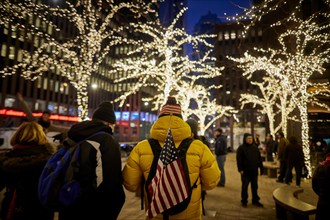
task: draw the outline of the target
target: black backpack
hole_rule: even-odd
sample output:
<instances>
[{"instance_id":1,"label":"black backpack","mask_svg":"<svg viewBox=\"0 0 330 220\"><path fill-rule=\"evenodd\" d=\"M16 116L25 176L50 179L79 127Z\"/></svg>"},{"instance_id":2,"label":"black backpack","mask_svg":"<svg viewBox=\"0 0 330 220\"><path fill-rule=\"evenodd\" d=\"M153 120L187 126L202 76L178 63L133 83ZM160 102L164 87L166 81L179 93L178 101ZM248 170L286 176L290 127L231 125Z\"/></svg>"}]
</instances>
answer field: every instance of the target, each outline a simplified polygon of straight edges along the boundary
<instances>
[{"instance_id":1,"label":"black backpack","mask_svg":"<svg viewBox=\"0 0 330 220\"><path fill-rule=\"evenodd\" d=\"M168 219L170 215L174 215L179 213L185 210L188 206L190 202L192 192L193 188L195 188L198 186L196 184L199 177L196 180L192 186L191 186L190 181L189 172L186 160L186 153L190 145L193 141L194 139L189 137L183 140L177 149L179 152L179 154L182 165L187 183L187 185L191 187L189 187L189 193L187 198L180 203L166 210L162 213L163 215L163 219ZM148 141L152 149L154 156L148 177L145 183L145 187L141 187L141 207L143 210L143 188L145 188L149 202L151 201L150 194L148 190L148 187L156 173L157 166L159 158L162 148L157 140L150 138L149 137Z\"/></svg>"}]
</instances>

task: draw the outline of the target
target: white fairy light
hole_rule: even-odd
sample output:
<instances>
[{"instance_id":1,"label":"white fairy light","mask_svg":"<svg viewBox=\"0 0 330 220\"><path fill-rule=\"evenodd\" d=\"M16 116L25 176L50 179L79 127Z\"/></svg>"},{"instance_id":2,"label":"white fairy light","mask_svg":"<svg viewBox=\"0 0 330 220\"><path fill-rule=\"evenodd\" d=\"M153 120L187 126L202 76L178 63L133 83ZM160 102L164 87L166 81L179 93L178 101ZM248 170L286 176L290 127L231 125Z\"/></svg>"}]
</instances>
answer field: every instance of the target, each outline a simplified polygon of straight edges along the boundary
<instances>
[{"instance_id":1,"label":"white fairy light","mask_svg":"<svg viewBox=\"0 0 330 220\"><path fill-rule=\"evenodd\" d=\"M100 66L104 59L109 53L111 48L115 45L122 43L125 39L122 35L117 34L122 32L123 28L115 26L113 21L120 10L127 9L137 16L142 15L137 12L143 8L143 14L152 11L149 6L156 1L150 1L148 4L141 0L135 3L121 3L115 4L114 1L107 0L106 3L101 0L94 1L90 0L79 1L74 5L68 1L65 1L65 8L57 6L55 7L41 3L37 3L33 0L26 0L18 3L10 0L2 0L0 7L0 24L7 26L9 22L13 28L18 28L23 38L25 32L29 32L25 40L30 41L29 36L39 37L44 40L42 45L37 48L32 54L27 51L21 50L22 54L22 62L12 66L6 67L0 71L3 77L14 74L20 69L24 78L33 80L45 72L57 69L58 73L68 78L69 82L77 89L77 93L78 113L81 118L85 118L88 114L88 85L93 75L97 73ZM66 20L71 25L71 29L76 30L69 39L63 38L58 39L58 35L62 36L69 33L60 32L60 29L54 21L49 18L58 18ZM28 18L35 17L41 22L35 24ZM104 10L104 5L108 10ZM35 69L41 70L43 71L35 71ZM48 30L44 29L48 26Z\"/></svg>"}]
</instances>

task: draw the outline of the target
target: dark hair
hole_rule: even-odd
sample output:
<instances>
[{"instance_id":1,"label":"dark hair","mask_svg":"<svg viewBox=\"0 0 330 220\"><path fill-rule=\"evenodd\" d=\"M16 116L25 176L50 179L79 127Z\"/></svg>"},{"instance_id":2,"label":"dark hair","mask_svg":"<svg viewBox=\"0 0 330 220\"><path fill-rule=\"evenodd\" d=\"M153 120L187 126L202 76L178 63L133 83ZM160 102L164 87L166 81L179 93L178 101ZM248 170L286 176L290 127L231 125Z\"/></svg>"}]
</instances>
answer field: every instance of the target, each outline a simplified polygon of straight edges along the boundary
<instances>
[{"instance_id":1,"label":"dark hair","mask_svg":"<svg viewBox=\"0 0 330 220\"><path fill-rule=\"evenodd\" d=\"M48 110L44 110L42 113L43 115L46 114L51 115L53 113L51 111L47 109Z\"/></svg>"},{"instance_id":2,"label":"dark hair","mask_svg":"<svg viewBox=\"0 0 330 220\"><path fill-rule=\"evenodd\" d=\"M215 130L221 134L223 133L222 129L220 128L218 128Z\"/></svg>"}]
</instances>

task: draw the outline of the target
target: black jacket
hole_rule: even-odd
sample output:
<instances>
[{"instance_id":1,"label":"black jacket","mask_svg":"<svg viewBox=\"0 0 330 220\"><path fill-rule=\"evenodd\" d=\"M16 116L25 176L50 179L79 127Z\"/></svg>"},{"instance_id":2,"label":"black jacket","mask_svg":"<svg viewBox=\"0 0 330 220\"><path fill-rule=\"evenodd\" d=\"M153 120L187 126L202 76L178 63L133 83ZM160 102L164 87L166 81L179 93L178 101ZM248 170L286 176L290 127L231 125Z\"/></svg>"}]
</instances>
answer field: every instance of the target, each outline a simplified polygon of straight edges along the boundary
<instances>
[{"instance_id":1,"label":"black jacket","mask_svg":"<svg viewBox=\"0 0 330 220\"><path fill-rule=\"evenodd\" d=\"M330 156L327 156L327 160L317 167L314 172L312 179L312 187L314 191L319 197L317 207L316 220L330 219L330 214L329 210L330 204L330 187L329 189L330 183Z\"/></svg>"},{"instance_id":2,"label":"black jacket","mask_svg":"<svg viewBox=\"0 0 330 220\"><path fill-rule=\"evenodd\" d=\"M79 142L91 136L91 135L101 131L105 132L92 137L87 141L91 144L85 145L81 145L80 173L79 177L81 181L82 189L84 190L82 198L70 208L60 211L59 220L68 219L116 219L120 212L125 200L125 195L122 183L122 174L121 155L118 142L115 141L112 135L112 129L101 122L85 121L72 126L68 133L68 137L75 142Z\"/></svg>"},{"instance_id":3,"label":"black jacket","mask_svg":"<svg viewBox=\"0 0 330 220\"><path fill-rule=\"evenodd\" d=\"M40 146L32 145L16 145L13 150L8 151L10 152L0 154L0 191L4 188L6 188L5 195L1 205L1 214L0 218L5 219L12 197L14 191L16 190L16 206L14 220L26 219L47 220L53 219L53 213L49 212L40 204L37 192L39 177L45 164L55 150L51 145L44 145Z\"/></svg>"},{"instance_id":4,"label":"black jacket","mask_svg":"<svg viewBox=\"0 0 330 220\"><path fill-rule=\"evenodd\" d=\"M217 156L222 155L226 155L227 153L227 141L225 136L223 135L219 135L216 140L215 147L215 153Z\"/></svg>"},{"instance_id":5,"label":"black jacket","mask_svg":"<svg viewBox=\"0 0 330 220\"><path fill-rule=\"evenodd\" d=\"M237 167L239 172L242 171L244 176L258 176L258 169L259 167L262 174L263 170L263 165L261 155L256 143L248 144L244 141L248 134L244 134L243 140L243 144L239 146L236 153Z\"/></svg>"}]
</instances>

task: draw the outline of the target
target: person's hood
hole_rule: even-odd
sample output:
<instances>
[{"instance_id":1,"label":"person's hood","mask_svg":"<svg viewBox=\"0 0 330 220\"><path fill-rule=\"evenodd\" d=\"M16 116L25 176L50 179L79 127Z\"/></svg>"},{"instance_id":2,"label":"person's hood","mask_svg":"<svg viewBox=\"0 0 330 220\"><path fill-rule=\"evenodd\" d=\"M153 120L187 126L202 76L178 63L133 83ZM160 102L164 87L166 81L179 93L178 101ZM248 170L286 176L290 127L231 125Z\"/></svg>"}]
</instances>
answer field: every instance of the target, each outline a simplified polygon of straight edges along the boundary
<instances>
[{"instance_id":1,"label":"person's hood","mask_svg":"<svg viewBox=\"0 0 330 220\"><path fill-rule=\"evenodd\" d=\"M179 117L172 115L173 116L167 115L159 118L153 125L150 131L150 137L155 139L161 142L165 141L169 126L171 129L174 141L181 141L186 138L191 136L191 131L190 127L184 120Z\"/></svg>"},{"instance_id":2,"label":"person's hood","mask_svg":"<svg viewBox=\"0 0 330 220\"><path fill-rule=\"evenodd\" d=\"M49 144L38 146L26 146L11 150L6 153L0 154L1 168L3 170L6 172L9 172L16 175L20 175L36 167L43 166L55 150L53 145ZM17 146L15 144L14 148Z\"/></svg>"},{"instance_id":3,"label":"person's hood","mask_svg":"<svg viewBox=\"0 0 330 220\"><path fill-rule=\"evenodd\" d=\"M85 121L81 122L72 126L70 130L68 132L68 137L74 141L77 142L81 141L87 138L93 134L100 131L104 131L110 134L113 134L112 129L101 122L91 121Z\"/></svg>"},{"instance_id":4,"label":"person's hood","mask_svg":"<svg viewBox=\"0 0 330 220\"><path fill-rule=\"evenodd\" d=\"M243 144L246 145L251 145L249 144L245 141L246 137L251 136L253 137L252 134L248 133L244 133L243 138Z\"/></svg>"}]
</instances>

